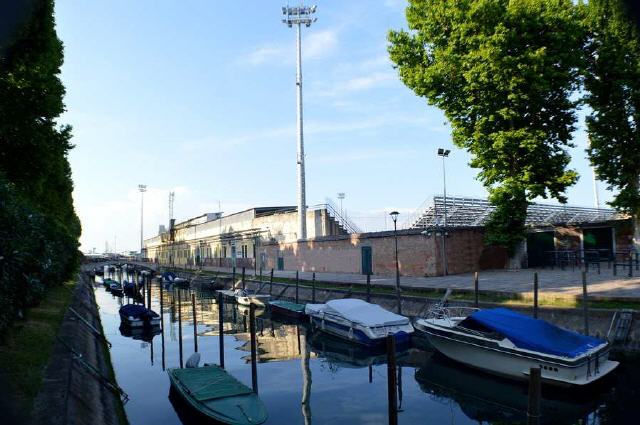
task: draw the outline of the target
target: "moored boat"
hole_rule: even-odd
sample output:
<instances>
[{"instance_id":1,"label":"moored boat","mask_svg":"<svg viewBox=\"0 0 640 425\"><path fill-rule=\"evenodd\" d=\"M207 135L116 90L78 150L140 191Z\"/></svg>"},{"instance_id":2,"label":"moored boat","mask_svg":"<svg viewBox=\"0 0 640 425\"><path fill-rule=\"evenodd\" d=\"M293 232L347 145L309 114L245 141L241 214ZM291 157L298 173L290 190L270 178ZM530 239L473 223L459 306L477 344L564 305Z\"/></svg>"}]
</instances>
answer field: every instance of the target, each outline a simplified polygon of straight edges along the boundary
<instances>
[{"instance_id":1,"label":"moored boat","mask_svg":"<svg viewBox=\"0 0 640 425\"><path fill-rule=\"evenodd\" d=\"M184 401L194 410L207 417L226 424L241 425L254 425L264 423L268 417L266 408L258 395L220 367L215 364L201 367L167 370L172 386Z\"/></svg>"},{"instance_id":2,"label":"moored boat","mask_svg":"<svg viewBox=\"0 0 640 425\"><path fill-rule=\"evenodd\" d=\"M121 286L123 285L118 282L112 282L109 287L109 291L114 295L119 296L123 296L124 294L123 287Z\"/></svg>"},{"instance_id":3,"label":"moored boat","mask_svg":"<svg viewBox=\"0 0 640 425\"><path fill-rule=\"evenodd\" d=\"M359 299L339 299L330 301L325 304L309 304L305 305L305 311L314 327L323 331L353 342L370 346L376 346L384 343L388 335L393 335L397 344L408 343L414 330L408 318L388 311L376 304L371 304Z\"/></svg>"},{"instance_id":4,"label":"moored boat","mask_svg":"<svg viewBox=\"0 0 640 425\"><path fill-rule=\"evenodd\" d=\"M504 308L481 310L462 307L446 307L438 306L428 312L427 318L417 319L414 323L416 330L426 334L430 342L439 352L452 359L473 367L498 375L520 380L527 380L531 368L540 368L543 382L561 386L584 385L589 384L605 376L618 366L618 362L608 359L610 347L607 341L598 338L582 335L556 326L542 320L532 318Z\"/></svg>"},{"instance_id":5,"label":"moored boat","mask_svg":"<svg viewBox=\"0 0 640 425\"><path fill-rule=\"evenodd\" d=\"M136 327L154 327L160 325L160 316L155 312L141 305L133 304L129 304L122 306L119 310L119 314L123 323L133 328Z\"/></svg>"},{"instance_id":6,"label":"moored boat","mask_svg":"<svg viewBox=\"0 0 640 425\"><path fill-rule=\"evenodd\" d=\"M282 300L274 300L268 302L268 306L272 314L292 319L301 320L305 319L307 317L305 313L305 304L301 304L293 302Z\"/></svg>"},{"instance_id":7,"label":"moored boat","mask_svg":"<svg viewBox=\"0 0 640 425\"><path fill-rule=\"evenodd\" d=\"M259 307L264 308L271 296L267 294L259 294L249 291L242 289L236 289L235 292L236 302L241 305L247 305L253 304Z\"/></svg>"}]
</instances>

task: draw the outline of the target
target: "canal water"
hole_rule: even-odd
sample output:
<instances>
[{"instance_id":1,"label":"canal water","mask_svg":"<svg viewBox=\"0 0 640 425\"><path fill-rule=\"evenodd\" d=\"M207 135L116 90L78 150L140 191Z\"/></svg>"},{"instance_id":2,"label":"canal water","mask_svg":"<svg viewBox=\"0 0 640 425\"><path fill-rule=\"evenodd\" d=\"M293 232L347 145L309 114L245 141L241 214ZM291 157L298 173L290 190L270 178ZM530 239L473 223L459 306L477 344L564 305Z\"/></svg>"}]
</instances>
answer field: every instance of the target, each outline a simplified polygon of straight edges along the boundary
<instances>
[{"instance_id":1,"label":"canal water","mask_svg":"<svg viewBox=\"0 0 640 425\"><path fill-rule=\"evenodd\" d=\"M281 323L258 310L256 320L258 352L258 390L269 414L268 424L387 424L387 367L385 353L366 350L316 332L310 332L304 324ZM118 309L132 299L113 296L103 288L97 277L95 293L105 334L112 344L111 357L118 383L130 398L124 407L131 425L200 424L172 391L166 369L180 367L180 327L182 332L183 364L195 349L191 293L195 294L196 339L202 363L219 363L218 307L211 291L193 291L182 289L163 289L162 304L164 329L155 334L131 334L121 327ZM398 399L400 424L495 424L526 423L527 385L499 379L468 369L445 359L428 349L412 348L398 354ZM543 389L541 424L617 424L636 423L640 409L640 366L626 361L604 385L578 392ZM251 387L250 340L248 329L248 308L225 303L224 344L225 368L244 384ZM160 284L152 283L152 309L160 313Z\"/></svg>"}]
</instances>

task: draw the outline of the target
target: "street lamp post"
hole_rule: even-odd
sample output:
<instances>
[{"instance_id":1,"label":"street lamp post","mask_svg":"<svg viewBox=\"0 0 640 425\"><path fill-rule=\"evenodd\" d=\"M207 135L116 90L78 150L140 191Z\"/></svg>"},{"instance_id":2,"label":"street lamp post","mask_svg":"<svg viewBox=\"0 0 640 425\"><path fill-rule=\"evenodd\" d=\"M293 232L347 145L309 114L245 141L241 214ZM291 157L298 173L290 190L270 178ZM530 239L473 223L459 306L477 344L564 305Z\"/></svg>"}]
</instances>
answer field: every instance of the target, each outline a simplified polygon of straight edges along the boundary
<instances>
[{"instance_id":1,"label":"street lamp post","mask_svg":"<svg viewBox=\"0 0 640 425\"><path fill-rule=\"evenodd\" d=\"M438 148L437 155L442 157L443 182L444 200L444 213L442 235L442 245L443 267L443 272L445 276L448 275L448 266L446 250L447 221L447 206L446 183L445 160L450 154L450 150L441 148Z\"/></svg>"},{"instance_id":2,"label":"street lamp post","mask_svg":"<svg viewBox=\"0 0 640 425\"><path fill-rule=\"evenodd\" d=\"M143 223L144 201L144 192L146 192L147 188L147 186L143 184L138 184L138 188L141 194L141 216L140 221L141 219L140 232L140 258L142 261L143 255Z\"/></svg>"},{"instance_id":3,"label":"street lamp post","mask_svg":"<svg viewBox=\"0 0 640 425\"><path fill-rule=\"evenodd\" d=\"M390 213L390 215L394 224L395 253L396 282L397 307L398 314L402 314L401 311L401 303L400 282L399 262L398 257L398 249L397 226L397 218L399 214L396 210Z\"/></svg>"},{"instance_id":4,"label":"street lamp post","mask_svg":"<svg viewBox=\"0 0 640 425\"><path fill-rule=\"evenodd\" d=\"M301 23L308 27L318 19L313 17L316 10L316 6L308 7L302 5L293 7L282 7L282 12L284 17L281 21L289 26L297 25L297 73L296 77L297 99L297 128L298 132L297 155L298 183L298 240L305 240L307 236L306 221L306 195L304 153L303 127L302 89L301 46Z\"/></svg>"}]
</instances>

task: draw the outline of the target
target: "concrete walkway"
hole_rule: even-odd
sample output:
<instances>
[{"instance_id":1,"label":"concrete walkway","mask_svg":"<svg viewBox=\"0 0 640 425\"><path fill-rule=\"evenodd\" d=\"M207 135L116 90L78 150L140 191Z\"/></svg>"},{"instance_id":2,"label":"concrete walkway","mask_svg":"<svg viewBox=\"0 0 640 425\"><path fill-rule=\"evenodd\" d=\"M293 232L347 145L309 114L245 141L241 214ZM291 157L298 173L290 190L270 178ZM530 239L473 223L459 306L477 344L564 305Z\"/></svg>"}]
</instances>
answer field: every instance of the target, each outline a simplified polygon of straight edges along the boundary
<instances>
[{"instance_id":1,"label":"concrete walkway","mask_svg":"<svg viewBox=\"0 0 640 425\"><path fill-rule=\"evenodd\" d=\"M539 279L539 290L542 296L563 298L564 297L573 298L582 294L582 277L580 269L554 269L491 270L479 272L479 290L512 294L529 295L533 292L533 274L537 271ZM640 299L640 271L633 270L633 277L628 278L628 270L619 268L617 276L603 262L600 275L596 270L589 270L587 274L588 291L590 296L608 298ZM473 273L446 276L432 277L401 277L401 287L416 288L474 290ZM359 274L315 272L317 281L351 284L366 284L366 276ZM371 275L371 283L377 285L395 286L395 276ZM284 270L286 271L274 271L274 277L295 278L296 271ZM232 269L206 266L204 270L230 273ZM300 279L311 281L312 272L299 272ZM254 269L246 269L246 276L253 276ZM264 277L268 279L270 270L263 270ZM241 269L236 269L237 276L241 276Z\"/></svg>"}]
</instances>

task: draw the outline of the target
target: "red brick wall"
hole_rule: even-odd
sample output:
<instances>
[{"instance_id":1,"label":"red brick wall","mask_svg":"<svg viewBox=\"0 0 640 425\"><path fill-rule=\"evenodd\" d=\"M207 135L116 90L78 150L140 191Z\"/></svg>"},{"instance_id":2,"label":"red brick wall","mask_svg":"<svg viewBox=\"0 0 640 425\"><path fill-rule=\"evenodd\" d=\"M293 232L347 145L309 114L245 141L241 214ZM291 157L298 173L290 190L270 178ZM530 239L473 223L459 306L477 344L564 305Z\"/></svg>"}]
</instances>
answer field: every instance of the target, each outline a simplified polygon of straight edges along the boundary
<instances>
[{"instance_id":1,"label":"red brick wall","mask_svg":"<svg viewBox=\"0 0 640 425\"><path fill-rule=\"evenodd\" d=\"M266 268L277 268L277 257L282 256L285 270L315 271L320 272L361 273L362 268L361 253L361 246L370 246L372 250L372 270L374 274L391 275L395 274L395 243L393 232L382 232L373 234L352 235L342 238L327 238L300 242L263 245L261 249L266 255ZM417 233L400 232L398 239L398 254L400 271L403 276L435 276L443 273L441 250L441 236L428 236ZM482 232L477 229L457 229L449 232L447 239L447 252L449 273L454 274L478 270L479 258L483 251Z\"/></svg>"}]
</instances>

